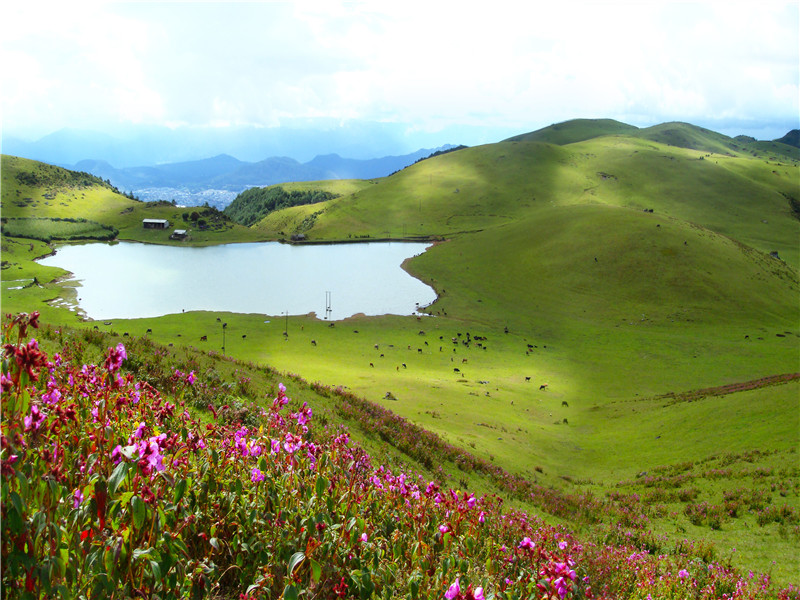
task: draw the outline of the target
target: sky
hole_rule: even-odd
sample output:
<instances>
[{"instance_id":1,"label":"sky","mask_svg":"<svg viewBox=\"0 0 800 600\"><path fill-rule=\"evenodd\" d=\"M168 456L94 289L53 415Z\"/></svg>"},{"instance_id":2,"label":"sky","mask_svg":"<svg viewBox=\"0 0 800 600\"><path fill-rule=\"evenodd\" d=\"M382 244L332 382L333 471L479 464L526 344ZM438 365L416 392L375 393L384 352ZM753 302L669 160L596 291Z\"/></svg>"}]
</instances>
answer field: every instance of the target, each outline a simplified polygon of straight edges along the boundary
<instances>
[{"instance_id":1,"label":"sky","mask_svg":"<svg viewBox=\"0 0 800 600\"><path fill-rule=\"evenodd\" d=\"M0 44L0 88L3 135L32 140L66 127L110 133L143 126L216 130L228 128L333 127L363 123L390 125L414 149L414 141L442 136L441 143L475 144L495 141L573 118L611 118L642 127L669 121L686 121L730 135L744 134L771 140L800 125L800 2L526 2L495 0L481 3L421 2L255 2L245 3L139 2L131 3L43 2L3 2Z\"/></svg>"}]
</instances>

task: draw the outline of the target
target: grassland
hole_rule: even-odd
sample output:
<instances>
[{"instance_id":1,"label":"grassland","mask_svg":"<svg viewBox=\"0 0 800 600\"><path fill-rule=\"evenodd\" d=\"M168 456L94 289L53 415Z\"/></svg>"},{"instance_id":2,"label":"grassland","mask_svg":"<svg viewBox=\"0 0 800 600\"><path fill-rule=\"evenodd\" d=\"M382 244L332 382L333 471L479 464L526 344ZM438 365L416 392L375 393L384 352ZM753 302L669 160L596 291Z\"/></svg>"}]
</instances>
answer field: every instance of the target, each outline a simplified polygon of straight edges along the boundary
<instances>
[{"instance_id":1,"label":"grassland","mask_svg":"<svg viewBox=\"0 0 800 600\"><path fill-rule=\"evenodd\" d=\"M226 351L236 358L349 390L406 418L480 458L566 494L646 496L655 531L674 542L685 537L709 539L738 566L771 572L783 581L796 580L798 529L795 519L758 523L760 508L743 508L736 516L704 521L690 505L724 506L724 493L744 486L769 496L771 505L799 510L797 445L800 420L798 380L678 402L667 394L744 382L800 371L799 225L789 200L800 198L800 169L792 147L751 145L679 123L635 131L610 123L585 121L496 144L461 150L424 161L390 177L374 181L298 184L343 194L333 201L275 212L253 227L205 233L201 242L282 238L302 230L311 241L426 237L446 240L406 265L409 271L438 290L430 317L352 318L334 325L309 317L289 318L288 340L273 316L194 313L105 324L79 321L74 314L41 302L69 292L49 282L60 273L30 263L46 246L3 236L3 311L40 309L50 323L64 322L219 353L222 320L228 323ZM18 187L6 187L7 161L3 162L3 217L79 216L119 228L121 240L163 241L140 229L141 217L179 219L181 209L169 206L144 207L121 197L71 195L71 213L23 188L19 196L34 198L35 204L6 207ZM664 481L647 486L643 472L685 476L674 489ZM454 473L475 490L493 489L480 474Z\"/></svg>"}]
</instances>

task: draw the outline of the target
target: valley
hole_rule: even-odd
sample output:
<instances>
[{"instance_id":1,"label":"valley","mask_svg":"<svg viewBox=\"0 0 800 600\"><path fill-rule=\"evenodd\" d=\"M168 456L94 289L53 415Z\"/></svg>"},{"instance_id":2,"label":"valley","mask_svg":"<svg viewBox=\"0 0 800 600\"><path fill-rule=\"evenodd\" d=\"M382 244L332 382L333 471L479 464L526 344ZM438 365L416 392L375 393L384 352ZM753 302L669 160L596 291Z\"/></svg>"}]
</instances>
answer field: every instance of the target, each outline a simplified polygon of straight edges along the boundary
<instances>
[{"instance_id":1,"label":"valley","mask_svg":"<svg viewBox=\"0 0 800 600\"><path fill-rule=\"evenodd\" d=\"M297 376L314 390L337 389L367 400L478 459L534 484L538 492L521 499L479 469L460 469L456 460L443 460L438 471L387 442L394 459L476 492L499 492L511 503L582 532L594 531L605 510L620 524L624 510L647 517L647 528L633 528L658 553L690 539L713 545L717 555L739 568L767 572L784 584L796 582L800 533L800 466L797 456L800 385L800 224L794 207L800 197L800 150L786 144L742 141L679 122L641 130L615 121L576 120L493 144L454 151L419 162L388 177L365 180L295 182L283 188L334 193L328 201L273 211L247 228L214 211L215 226L201 230L169 201L141 203L92 183L61 182L42 176L56 168L6 155L2 160L2 300L4 313L40 311L42 322L120 339L147 339L171 352L195 352L217 360L225 334L225 352L244 372L249 363ZM54 229L55 219L79 217L118 231L117 239L162 244L204 245L288 239L301 233L307 243L397 239L430 240L432 247L404 264L407 271L436 290L437 298L425 317L353 317L332 323L309 316L291 316L284 327L263 325L280 315L191 312L146 319L85 321L73 310L79 290L59 283L66 273L33 260L50 252L58 236L24 236L36 226ZM307 394L374 449L384 439L337 408L338 395ZM186 241L170 240L165 232L142 229L144 218L166 219L191 233ZM584 498L590 517L579 517L564 506Z\"/></svg>"}]
</instances>

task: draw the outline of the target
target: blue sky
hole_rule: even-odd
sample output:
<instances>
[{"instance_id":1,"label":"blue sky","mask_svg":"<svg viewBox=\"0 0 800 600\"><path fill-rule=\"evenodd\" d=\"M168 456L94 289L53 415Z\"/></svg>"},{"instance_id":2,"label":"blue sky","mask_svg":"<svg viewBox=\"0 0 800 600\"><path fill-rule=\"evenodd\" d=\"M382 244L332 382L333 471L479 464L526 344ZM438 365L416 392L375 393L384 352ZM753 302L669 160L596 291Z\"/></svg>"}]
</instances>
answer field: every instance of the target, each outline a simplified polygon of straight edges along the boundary
<instances>
[{"instance_id":1,"label":"blue sky","mask_svg":"<svg viewBox=\"0 0 800 600\"><path fill-rule=\"evenodd\" d=\"M133 126L156 125L174 128L279 127L332 127L360 122L390 124L414 149L434 140L471 145L494 141L568 119L610 117L641 127L679 119L733 135L743 132L764 140L778 137L799 125L800 51L798 2L641 3L573 2L491 2L479 3L412 2L182 3L4 3L0 59L3 135L34 139L67 126L110 133Z\"/></svg>"}]
</instances>

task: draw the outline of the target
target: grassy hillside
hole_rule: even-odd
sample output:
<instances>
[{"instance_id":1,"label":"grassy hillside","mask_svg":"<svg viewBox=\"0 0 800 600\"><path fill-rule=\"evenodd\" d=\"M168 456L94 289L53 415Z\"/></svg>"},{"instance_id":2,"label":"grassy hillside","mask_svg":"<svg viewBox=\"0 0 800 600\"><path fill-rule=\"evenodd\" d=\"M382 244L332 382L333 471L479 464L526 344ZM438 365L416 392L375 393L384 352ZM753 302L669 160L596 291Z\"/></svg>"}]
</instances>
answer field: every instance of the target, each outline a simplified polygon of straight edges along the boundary
<instances>
[{"instance_id":1,"label":"grassy hillside","mask_svg":"<svg viewBox=\"0 0 800 600\"><path fill-rule=\"evenodd\" d=\"M330 184L337 200L277 211L247 230L231 228L208 236L215 240L282 238L302 231L312 241L425 237L442 241L406 265L409 271L438 290L430 317L353 318L334 325L308 317L290 318L288 340L261 315L190 313L159 318L78 325L148 337L161 343L217 351L218 316L228 322L229 352L240 359L277 368L366 399L491 464L562 494L556 502L540 489L531 505L577 527L591 526L564 507L586 492L624 504L646 496L653 530L673 544L683 536L710 540L739 566L766 571L776 559L775 576L791 582L791 567L798 562L796 524L789 520L758 523L760 507L716 520L698 516L704 502L719 513L724 493L749 484L797 512L800 502L793 469L800 419L797 409L800 323L798 300L800 166L789 150L762 148L681 123L640 130L612 122L577 121L532 137L539 141L510 141L466 149L425 160L385 179ZM29 261L48 247L3 236L3 311L41 308L53 322L78 322L74 315L40 302L69 292L50 282L53 275ZM486 475L474 472L461 475L470 489L490 489ZM85 217L134 234L136 222L104 220L89 211ZM676 479L678 485L636 477L647 470ZM158 205L152 215L173 218L180 209ZM54 217L38 205L24 215ZM143 206L122 203L118 212L132 205L140 224ZM682 393L712 387L716 392L696 395ZM789 374L779 385L766 377ZM298 189L320 189L318 181ZM3 217L9 197L3 188Z\"/></svg>"},{"instance_id":2,"label":"grassy hillside","mask_svg":"<svg viewBox=\"0 0 800 600\"><path fill-rule=\"evenodd\" d=\"M110 186L91 176L79 174L51 165L17 157L2 155L0 165L2 200L2 217L14 221L10 234L20 237L32 236L39 239L58 238L65 225L56 219L78 218L98 224L98 229L113 228L118 231L117 239L164 244L200 245L239 241L254 241L263 239L263 235L229 221L214 209L182 209L167 202L140 202L124 196ZM165 230L144 229L141 224L144 218L170 220L170 227ZM206 211L207 228L201 229L197 223L183 219L183 214L195 211ZM174 229L189 229L189 238L182 241L171 240L170 235ZM97 238L96 230L89 230L86 239Z\"/></svg>"},{"instance_id":3,"label":"grassy hillside","mask_svg":"<svg viewBox=\"0 0 800 600\"><path fill-rule=\"evenodd\" d=\"M544 142L557 145L564 145L587 140L600 136L621 134L634 135L637 130L636 127L610 119L575 119L563 123L555 124L533 132L512 137L504 141L537 142Z\"/></svg>"}]
</instances>

